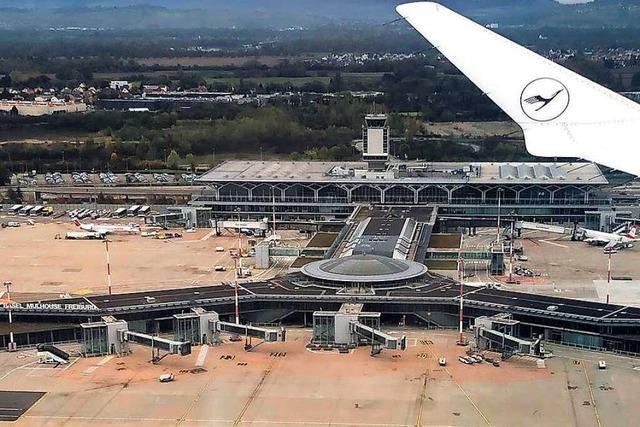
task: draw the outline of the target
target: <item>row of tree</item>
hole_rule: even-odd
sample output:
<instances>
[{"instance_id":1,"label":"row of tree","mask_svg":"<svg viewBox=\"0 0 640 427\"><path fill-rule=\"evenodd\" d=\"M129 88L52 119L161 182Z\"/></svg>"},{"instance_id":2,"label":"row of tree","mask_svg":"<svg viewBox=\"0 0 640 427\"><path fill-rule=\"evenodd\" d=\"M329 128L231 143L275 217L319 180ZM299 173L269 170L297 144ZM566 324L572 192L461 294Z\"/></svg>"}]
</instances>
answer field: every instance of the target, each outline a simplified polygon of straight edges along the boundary
<instances>
[{"instance_id":1,"label":"row of tree","mask_svg":"<svg viewBox=\"0 0 640 427\"><path fill-rule=\"evenodd\" d=\"M50 117L48 122L41 122L35 118L15 117L1 117L0 123L22 131L37 126L59 131L75 131L90 132L91 137L79 138L77 142L54 142L47 144L5 144L0 147L0 162L14 171L34 170L113 169L155 169L167 166L175 167L178 161L194 165L197 158L206 158L208 163L218 153L248 153L258 157L260 152L267 154L313 153L313 150L323 149L319 158L346 159L353 155L353 149L345 149L359 133L358 127L341 125L353 123L343 118L329 115L328 106L318 106L326 120L327 126L309 126L304 121L310 119L311 113L306 111L299 116L294 115L295 108L274 107L260 108L245 106L235 111L231 108L228 117L215 108L205 109L199 112L191 111L186 115L178 113L140 114L109 112L97 112L86 114L72 114ZM358 111L361 109L348 108L348 103L340 111Z\"/></svg>"}]
</instances>

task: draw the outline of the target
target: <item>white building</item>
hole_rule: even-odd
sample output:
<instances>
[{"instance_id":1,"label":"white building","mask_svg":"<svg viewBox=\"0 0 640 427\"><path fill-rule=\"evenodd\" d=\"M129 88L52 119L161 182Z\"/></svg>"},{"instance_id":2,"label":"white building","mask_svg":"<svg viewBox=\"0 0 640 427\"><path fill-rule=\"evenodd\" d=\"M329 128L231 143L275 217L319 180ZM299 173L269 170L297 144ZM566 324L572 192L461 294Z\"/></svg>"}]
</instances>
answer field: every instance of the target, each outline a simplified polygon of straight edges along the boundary
<instances>
[{"instance_id":1,"label":"white building","mask_svg":"<svg viewBox=\"0 0 640 427\"><path fill-rule=\"evenodd\" d=\"M130 86L129 82L127 81L112 80L109 84L110 89L115 90L128 89Z\"/></svg>"}]
</instances>

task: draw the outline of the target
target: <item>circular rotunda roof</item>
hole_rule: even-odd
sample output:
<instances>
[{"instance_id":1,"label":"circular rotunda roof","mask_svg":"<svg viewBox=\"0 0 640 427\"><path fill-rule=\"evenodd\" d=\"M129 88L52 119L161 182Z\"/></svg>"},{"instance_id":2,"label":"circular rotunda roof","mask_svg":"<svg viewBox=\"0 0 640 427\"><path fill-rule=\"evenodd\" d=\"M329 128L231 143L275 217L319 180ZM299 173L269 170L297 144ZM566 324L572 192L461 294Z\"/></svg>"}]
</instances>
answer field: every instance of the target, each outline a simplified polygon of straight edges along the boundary
<instances>
[{"instance_id":1,"label":"circular rotunda roof","mask_svg":"<svg viewBox=\"0 0 640 427\"><path fill-rule=\"evenodd\" d=\"M368 282L394 282L406 280L423 275L428 269L422 264L407 260L395 259L377 255L369 254L365 255L352 255L346 257L312 262L302 267L302 272L309 277L327 281L342 282L355 282L359 283Z\"/></svg>"}]
</instances>

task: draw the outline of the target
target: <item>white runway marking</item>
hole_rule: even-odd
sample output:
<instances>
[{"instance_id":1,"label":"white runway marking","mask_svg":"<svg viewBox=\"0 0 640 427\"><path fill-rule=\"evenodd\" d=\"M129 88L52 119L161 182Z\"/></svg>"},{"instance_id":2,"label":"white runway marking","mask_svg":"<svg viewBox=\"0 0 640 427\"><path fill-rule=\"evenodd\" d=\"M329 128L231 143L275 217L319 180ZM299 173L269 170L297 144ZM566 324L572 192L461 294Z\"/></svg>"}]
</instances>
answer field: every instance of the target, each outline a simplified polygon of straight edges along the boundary
<instances>
[{"instance_id":1,"label":"white runway marking","mask_svg":"<svg viewBox=\"0 0 640 427\"><path fill-rule=\"evenodd\" d=\"M200 367L204 366L209 347L209 346L205 344L201 348L198 355L197 360L195 364L196 367Z\"/></svg>"},{"instance_id":2,"label":"white runway marking","mask_svg":"<svg viewBox=\"0 0 640 427\"><path fill-rule=\"evenodd\" d=\"M540 240L538 241L543 242L552 245L564 248L568 248L568 246L564 245L554 242L546 240Z\"/></svg>"},{"instance_id":3,"label":"white runway marking","mask_svg":"<svg viewBox=\"0 0 640 427\"><path fill-rule=\"evenodd\" d=\"M250 420L240 424L263 425L295 425L318 426L350 426L373 427L412 427L416 424L367 423L340 422L330 421L294 421L272 420ZM46 416L24 415L23 418L38 419L51 419L103 421L108 422L130 422L134 421L149 422L176 422L175 418L118 417L101 417L79 416ZM236 420L230 419L209 419L195 418L193 419L185 419L184 423L232 424Z\"/></svg>"},{"instance_id":4,"label":"white runway marking","mask_svg":"<svg viewBox=\"0 0 640 427\"><path fill-rule=\"evenodd\" d=\"M115 357L113 356L115 355L109 355L104 357L98 362L94 365L89 367L84 371L83 372L84 375L89 375L91 374L101 366L105 365L106 364Z\"/></svg>"},{"instance_id":5,"label":"white runway marking","mask_svg":"<svg viewBox=\"0 0 640 427\"><path fill-rule=\"evenodd\" d=\"M102 366L104 365L114 358L114 355L110 355L103 357L97 364L98 366Z\"/></svg>"},{"instance_id":6,"label":"white runway marking","mask_svg":"<svg viewBox=\"0 0 640 427\"><path fill-rule=\"evenodd\" d=\"M14 368L9 371L1 377L0 376L0 381L4 380L7 377L14 372L25 367L39 362L35 361L33 361L20 366Z\"/></svg>"},{"instance_id":7,"label":"white runway marking","mask_svg":"<svg viewBox=\"0 0 640 427\"><path fill-rule=\"evenodd\" d=\"M215 229L201 238L200 241L204 241L214 236L215 234Z\"/></svg>"},{"instance_id":8,"label":"white runway marking","mask_svg":"<svg viewBox=\"0 0 640 427\"><path fill-rule=\"evenodd\" d=\"M98 367L97 365L96 365L88 367L83 373L85 375L89 375L95 371Z\"/></svg>"}]
</instances>

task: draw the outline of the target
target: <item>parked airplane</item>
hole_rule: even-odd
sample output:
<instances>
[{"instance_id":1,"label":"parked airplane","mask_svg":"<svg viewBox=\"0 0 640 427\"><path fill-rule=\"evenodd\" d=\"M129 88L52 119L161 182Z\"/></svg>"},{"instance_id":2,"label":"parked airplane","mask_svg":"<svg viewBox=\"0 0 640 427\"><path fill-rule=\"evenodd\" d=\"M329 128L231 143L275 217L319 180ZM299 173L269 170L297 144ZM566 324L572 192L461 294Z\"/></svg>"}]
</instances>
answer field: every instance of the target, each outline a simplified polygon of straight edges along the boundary
<instances>
[{"instance_id":1,"label":"parked airplane","mask_svg":"<svg viewBox=\"0 0 640 427\"><path fill-rule=\"evenodd\" d=\"M106 235L105 233L89 231L85 231L81 232L69 232L65 234L65 239L72 240L93 240L104 239Z\"/></svg>"},{"instance_id":2,"label":"parked airplane","mask_svg":"<svg viewBox=\"0 0 640 427\"><path fill-rule=\"evenodd\" d=\"M629 226L628 232L624 226L624 228L612 233L603 232L584 228L578 228L576 231L576 237L581 240L592 245L599 246L604 246L604 251L606 252L632 247L634 242L640 241L640 227L636 225Z\"/></svg>"},{"instance_id":3,"label":"parked airplane","mask_svg":"<svg viewBox=\"0 0 640 427\"><path fill-rule=\"evenodd\" d=\"M546 157L576 157L590 160L640 177L640 163L635 161L640 153L636 138L640 131L640 105L561 66L485 28L439 4L431 2L417 2L399 5L396 10L405 19L437 49L443 54L523 129L527 149L531 154Z\"/></svg>"},{"instance_id":4,"label":"parked airplane","mask_svg":"<svg viewBox=\"0 0 640 427\"><path fill-rule=\"evenodd\" d=\"M138 226L134 224L127 225L119 224L83 224L78 219L74 220L74 224L83 230L90 232L95 232L105 234L136 234L140 232L140 230Z\"/></svg>"}]
</instances>

